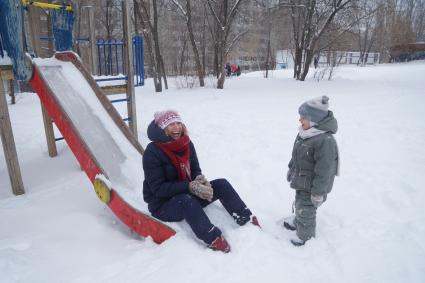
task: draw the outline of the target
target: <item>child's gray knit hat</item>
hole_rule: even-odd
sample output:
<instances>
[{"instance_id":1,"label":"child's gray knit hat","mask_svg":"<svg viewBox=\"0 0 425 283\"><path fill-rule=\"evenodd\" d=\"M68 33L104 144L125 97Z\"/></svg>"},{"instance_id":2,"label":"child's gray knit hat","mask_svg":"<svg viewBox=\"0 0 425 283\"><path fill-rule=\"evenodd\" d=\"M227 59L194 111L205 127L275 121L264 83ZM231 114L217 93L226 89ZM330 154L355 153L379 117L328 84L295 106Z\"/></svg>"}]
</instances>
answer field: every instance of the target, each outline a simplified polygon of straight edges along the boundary
<instances>
[{"instance_id":1,"label":"child's gray knit hat","mask_svg":"<svg viewBox=\"0 0 425 283\"><path fill-rule=\"evenodd\" d=\"M328 104L329 98L326 96L322 96L307 101L305 102L300 106L298 111L300 115L304 117L310 121L317 123L327 116L328 114L329 102Z\"/></svg>"}]
</instances>

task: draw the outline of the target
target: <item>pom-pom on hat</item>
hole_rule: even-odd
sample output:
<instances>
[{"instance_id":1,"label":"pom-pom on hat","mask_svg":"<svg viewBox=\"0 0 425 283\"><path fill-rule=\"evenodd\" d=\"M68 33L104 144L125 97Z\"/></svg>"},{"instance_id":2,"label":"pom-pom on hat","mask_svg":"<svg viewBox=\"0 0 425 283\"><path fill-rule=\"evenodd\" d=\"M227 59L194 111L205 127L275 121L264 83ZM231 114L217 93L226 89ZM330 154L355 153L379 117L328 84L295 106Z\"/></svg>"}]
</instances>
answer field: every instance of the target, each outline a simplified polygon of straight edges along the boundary
<instances>
[{"instance_id":1,"label":"pom-pom on hat","mask_svg":"<svg viewBox=\"0 0 425 283\"><path fill-rule=\"evenodd\" d=\"M155 124L163 130L169 125L172 123L177 122L182 122L182 120L180 116L177 112L178 111L170 110L166 110L164 111L156 112L154 115Z\"/></svg>"},{"instance_id":2,"label":"pom-pom on hat","mask_svg":"<svg viewBox=\"0 0 425 283\"><path fill-rule=\"evenodd\" d=\"M329 98L326 96L322 96L307 101L305 102L300 106L298 111L300 115L304 117L310 121L317 123L319 122L328 115L329 102L328 104Z\"/></svg>"}]
</instances>

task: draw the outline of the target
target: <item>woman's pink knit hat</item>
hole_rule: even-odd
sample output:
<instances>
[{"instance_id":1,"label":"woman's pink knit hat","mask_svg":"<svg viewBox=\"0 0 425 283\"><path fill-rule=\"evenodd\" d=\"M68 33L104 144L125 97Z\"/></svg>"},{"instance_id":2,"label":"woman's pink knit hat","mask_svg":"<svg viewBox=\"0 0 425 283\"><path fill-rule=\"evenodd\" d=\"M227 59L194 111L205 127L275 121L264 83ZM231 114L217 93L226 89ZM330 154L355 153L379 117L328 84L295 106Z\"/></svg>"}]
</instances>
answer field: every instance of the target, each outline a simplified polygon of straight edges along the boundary
<instances>
[{"instance_id":1,"label":"woman's pink knit hat","mask_svg":"<svg viewBox=\"0 0 425 283\"><path fill-rule=\"evenodd\" d=\"M176 112L178 111L170 110L166 110L164 111L160 111L155 113L154 116L155 124L159 127L164 130L166 127L172 123L177 122L182 122L181 116Z\"/></svg>"}]
</instances>

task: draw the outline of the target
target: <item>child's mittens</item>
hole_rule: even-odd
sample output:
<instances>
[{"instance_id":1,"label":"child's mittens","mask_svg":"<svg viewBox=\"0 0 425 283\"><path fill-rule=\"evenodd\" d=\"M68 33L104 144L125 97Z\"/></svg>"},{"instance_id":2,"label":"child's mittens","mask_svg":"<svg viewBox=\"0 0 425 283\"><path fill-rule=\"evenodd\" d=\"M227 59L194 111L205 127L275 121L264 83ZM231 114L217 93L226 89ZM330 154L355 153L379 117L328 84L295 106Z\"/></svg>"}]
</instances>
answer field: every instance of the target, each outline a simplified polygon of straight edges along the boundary
<instances>
[{"instance_id":1,"label":"child's mittens","mask_svg":"<svg viewBox=\"0 0 425 283\"><path fill-rule=\"evenodd\" d=\"M311 197L311 201L316 208L320 207L324 201L324 196L322 195L316 195L312 194Z\"/></svg>"},{"instance_id":2,"label":"child's mittens","mask_svg":"<svg viewBox=\"0 0 425 283\"><path fill-rule=\"evenodd\" d=\"M291 169L290 168L287 172L287 174L286 178L288 182L291 182L293 177L293 170Z\"/></svg>"}]
</instances>

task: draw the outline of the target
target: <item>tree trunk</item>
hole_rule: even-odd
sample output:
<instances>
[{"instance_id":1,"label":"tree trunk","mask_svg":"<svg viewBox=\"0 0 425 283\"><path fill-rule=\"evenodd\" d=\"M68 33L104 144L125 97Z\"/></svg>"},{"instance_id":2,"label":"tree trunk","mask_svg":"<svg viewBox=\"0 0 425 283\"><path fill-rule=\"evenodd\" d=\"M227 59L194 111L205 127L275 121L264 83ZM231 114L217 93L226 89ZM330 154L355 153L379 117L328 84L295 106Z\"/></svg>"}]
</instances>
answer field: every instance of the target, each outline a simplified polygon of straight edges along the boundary
<instances>
[{"instance_id":1,"label":"tree trunk","mask_svg":"<svg viewBox=\"0 0 425 283\"><path fill-rule=\"evenodd\" d=\"M316 0L305 2L307 4L301 6L303 11L298 11L298 18L295 17L296 7L299 7L299 3L294 1L290 2L292 10L291 18L293 23L295 47L294 72L294 77L299 80L304 81L307 75L315 50L316 43L317 43L325 31L327 31L336 14L351 2L353 0L339 0L333 1L331 9L319 14L320 9L318 9ZM321 22L315 22L319 20ZM302 61L304 58L304 64Z\"/></svg>"},{"instance_id":2,"label":"tree trunk","mask_svg":"<svg viewBox=\"0 0 425 283\"><path fill-rule=\"evenodd\" d=\"M159 76L159 81L158 90L156 91L161 92L162 90L162 82L161 77L163 76L164 72L161 62L161 58L159 42L158 29L158 24L157 26L158 21L157 6L157 2L156 0L152 0L153 6L153 30L152 30L155 55L155 59Z\"/></svg>"},{"instance_id":3,"label":"tree trunk","mask_svg":"<svg viewBox=\"0 0 425 283\"><path fill-rule=\"evenodd\" d=\"M217 43L215 43L214 46L214 58L213 62L214 66L214 75L218 80L219 76L219 64L218 55L219 57L218 52L219 52L218 50Z\"/></svg>"},{"instance_id":4,"label":"tree trunk","mask_svg":"<svg viewBox=\"0 0 425 283\"><path fill-rule=\"evenodd\" d=\"M204 75L205 77L206 71L206 17L207 15L205 13L204 18L203 27L201 32L202 36L201 41L202 62L201 64L202 66L202 72Z\"/></svg>"},{"instance_id":5,"label":"tree trunk","mask_svg":"<svg viewBox=\"0 0 425 283\"><path fill-rule=\"evenodd\" d=\"M149 6L142 0L134 0L137 5L134 5L137 13L141 19L140 24L141 24L151 62L151 67L154 84L156 92L162 92L162 78L163 78L167 88L167 83L161 55L160 52L158 29L157 22L158 24L157 5L156 0L152 0L153 14L153 24L151 21L150 16L148 11L150 11Z\"/></svg>"},{"instance_id":6,"label":"tree trunk","mask_svg":"<svg viewBox=\"0 0 425 283\"><path fill-rule=\"evenodd\" d=\"M299 80L304 81L308 73L309 69L310 66L313 58L314 52L311 50L307 50L305 54L305 59L303 71L299 79Z\"/></svg>"},{"instance_id":7,"label":"tree trunk","mask_svg":"<svg viewBox=\"0 0 425 283\"><path fill-rule=\"evenodd\" d=\"M217 89L223 89L224 87L225 78L226 78L225 72L222 71L219 75L219 77L217 83ZM221 67L224 69L224 66Z\"/></svg>"},{"instance_id":8,"label":"tree trunk","mask_svg":"<svg viewBox=\"0 0 425 283\"><path fill-rule=\"evenodd\" d=\"M299 80L301 72L302 58L302 48L301 48L297 46L295 49L294 67L294 78Z\"/></svg>"},{"instance_id":9,"label":"tree trunk","mask_svg":"<svg viewBox=\"0 0 425 283\"><path fill-rule=\"evenodd\" d=\"M162 72L161 72L163 77L165 89L168 89L168 85L165 69L162 55L160 56L160 60L161 68Z\"/></svg>"},{"instance_id":10,"label":"tree trunk","mask_svg":"<svg viewBox=\"0 0 425 283\"><path fill-rule=\"evenodd\" d=\"M138 19L137 14L137 10L139 9L138 4L139 3L135 0L133 0L133 8L134 24L134 30L136 35L139 35L140 34L139 31Z\"/></svg>"},{"instance_id":11,"label":"tree trunk","mask_svg":"<svg viewBox=\"0 0 425 283\"><path fill-rule=\"evenodd\" d=\"M178 68L178 72L180 76L183 76L184 72L183 71L183 67L185 59L185 54L187 42L187 40L186 35L184 39L183 45L180 56L180 63Z\"/></svg>"},{"instance_id":12,"label":"tree trunk","mask_svg":"<svg viewBox=\"0 0 425 283\"><path fill-rule=\"evenodd\" d=\"M190 0L186 0L187 23L187 27L189 32L189 36L192 47L193 52L196 65L197 73L199 78L200 86L203 87L205 86L203 68L201 64L198 49L196 45L193 29L192 24L191 8L191 4Z\"/></svg>"},{"instance_id":13,"label":"tree trunk","mask_svg":"<svg viewBox=\"0 0 425 283\"><path fill-rule=\"evenodd\" d=\"M268 33L267 40L267 45L266 60L265 65L266 71L265 78L268 78L268 74L270 62L271 43L271 30L272 26L270 9L269 4L269 0L266 0L266 4L267 24Z\"/></svg>"},{"instance_id":14,"label":"tree trunk","mask_svg":"<svg viewBox=\"0 0 425 283\"><path fill-rule=\"evenodd\" d=\"M75 37L77 38L77 39L81 37L81 17L77 17L77 29ZM80 48L80 45L78 40L74 40L74 47L77 53L81 58L82 56ZM80 1L76 1L75 5L78 12L78 15L82 15L82 9Z\"/></svg>"},{"instance_id":15,"label":"tree trunk","mask_svg":"<svg viewBox=\"0 0 425 283\"><path fill-rule=\"evenodd\" d=\"M207 0L207 4L214 20L214 27L215 35L213 35L214 41L214 47L215 51L214 58L217 77L218 78L217 85L217 89L223 89L226 75L224 71L224 65L227 58L227 53L229 52L232 45L228 43L228 37L234 20L239 7L243 0L236 0L229 10L229 1L227 0L219 1Z\"/></svg>"}]
</instances>

